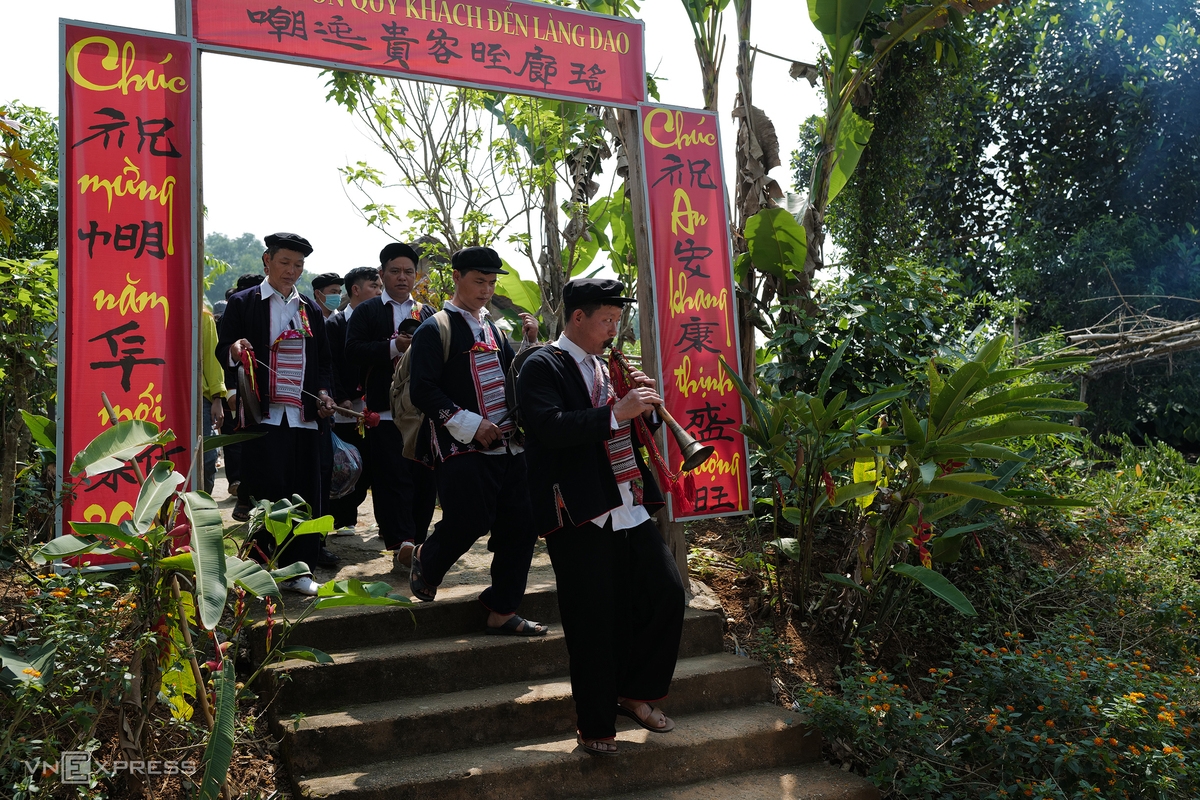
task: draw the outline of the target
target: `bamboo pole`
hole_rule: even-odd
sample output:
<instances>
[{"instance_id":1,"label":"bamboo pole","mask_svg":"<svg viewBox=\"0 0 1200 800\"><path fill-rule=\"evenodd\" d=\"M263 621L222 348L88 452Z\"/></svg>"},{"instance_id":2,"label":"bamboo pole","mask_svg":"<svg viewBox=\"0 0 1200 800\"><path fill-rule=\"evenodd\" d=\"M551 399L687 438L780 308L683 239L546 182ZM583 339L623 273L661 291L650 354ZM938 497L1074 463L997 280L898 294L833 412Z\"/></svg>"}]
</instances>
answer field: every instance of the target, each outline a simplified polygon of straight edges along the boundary
<instances>
[{"instance_id":1,"label":"bamboo pole","mask_svg":"<svg viewBox=\"0 0 1200 800\"><path fill-rule=\"evenodd\" d=\"M627 185L630 189L630 195L638 273L636 292L639 310L639 338L641 343L642 369L649 376L661 378L657 352L654 313L655 306L651 265L651 252L648 231L648 211L644 192L645 180L641 149L641 135L639 117L637 110L620 109L618 113L618 122L628 164ZM688 585L686 537L684 523L670 521L664 508L657 516L658 527L675 560L686 589ZM659 447L665 454L666 446L664 434L659 434Z\"/></svg>"}]
</instances>

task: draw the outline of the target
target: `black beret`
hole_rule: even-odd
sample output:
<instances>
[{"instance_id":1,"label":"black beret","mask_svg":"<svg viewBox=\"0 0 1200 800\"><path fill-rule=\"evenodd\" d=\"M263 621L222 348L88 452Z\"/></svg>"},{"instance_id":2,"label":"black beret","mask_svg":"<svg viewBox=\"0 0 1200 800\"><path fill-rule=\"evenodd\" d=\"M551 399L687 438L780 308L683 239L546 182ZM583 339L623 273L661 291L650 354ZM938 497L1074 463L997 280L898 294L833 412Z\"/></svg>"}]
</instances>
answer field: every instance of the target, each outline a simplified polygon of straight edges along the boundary
<instances>
[{"instance_id":1,"label":"black beret","mask_svg":"<svg viewBox=\"0 0 1200 800\"><path fill-rule=\"evenodd\" d=\"M268 249L275 247L291 250L298 252L305 256L311 255L313 249L308 240L294 233L282 232L278 232L264 237L264 241Z\"/></svg>"},{"instance_id":2,"label":"black beret","mask_svg":"<svg viewBox=\"0 0 1200 800\"><path fill-rule=\"evenodd\" d=\"M236 291L238 292L260 285L264 279L264 275L260 274L242 274L236 281Z\"/></svg>"},{"instance_id":3,"label":"black beret","mask_svg":"<svg viewBox=\"0 0 1200 800\"><path fill-rule=\"evenodd\" d=\"M324 273L312 278L311 285L314 290L320 290L332 285L336 285L341 286L344 282L343 278L335 273Z\"/></svg>"},{"instance_id":4,"label":"black beret","mask_svg":"<svg viewBox=\"0 0 1200 800\"><path fill-rule=\"evenodd\" d=\"M454 253L451 258L452 268L461 274L472 270L490 274L509 274L503 267L503 263L497 252L490 247L472 246L460 250Z\"/></svg>"},{"instance_id":5,"label":"black beret","mask_svg":"<svg viewBox=\"0 0 1200 800\"><path fill-rule=\"evenodd\" d=\"M421 258L415 249L406 244L398 242L393 242L386 245L379 253L380 265L382 267L395 258L406 257L410 259L415 266Z\"/></svg>"},{"instance_id":6,"label":"black beret","mask_svg":"<svg viewBox=\"0 0 1200 800\"><path fill-rule=\"evenodd\" d=\"M568 282L563 289L563 303L566 309L572 309L592 303L600 303L606 305L621 305L637 302L634 298L623 297L624 285L621 281L613 279L575 279Z\"/></svg>"}]
</instances>

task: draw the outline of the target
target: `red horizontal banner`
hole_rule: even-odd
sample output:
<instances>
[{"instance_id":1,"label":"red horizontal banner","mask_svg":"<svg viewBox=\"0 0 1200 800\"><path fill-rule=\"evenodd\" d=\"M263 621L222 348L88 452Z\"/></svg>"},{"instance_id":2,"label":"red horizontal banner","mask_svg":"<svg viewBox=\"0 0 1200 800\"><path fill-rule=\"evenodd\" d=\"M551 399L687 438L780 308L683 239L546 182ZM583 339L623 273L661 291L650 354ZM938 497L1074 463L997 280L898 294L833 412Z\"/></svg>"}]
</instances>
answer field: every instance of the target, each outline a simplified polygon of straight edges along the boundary
<instances>
[{"instance_id":1,"label":"red horizontal banner","mask_svg":"<svg viewBox=\"0 0 1200 800\"><path fill-rule=\"evenodd\" d=\"M745 438L739 430L744 421L743 407L735 385L721 369L721 356L736 372L739 368L736 307L725 190L716 115L708 112L643 105L639 107L648 202L659 357L663 379L662 396L671 415L702 444L715 446L716 453L692 474L695 484L691 510L670 508L673 520L749 512L751 503ZM669 464L676 469L683 461L674 437L667 437Z\"/></svg>"},{"instance_id":2,"label":"red horizontal banner","mask_svg":"<svg viewBox=\"0 0 1200 800\"><path fill-rule=\"evenodd\" d=\"M158 459L170 458L182 474L188 471L192 422L192 343L195 297L193 292L191 46L188 41L64 24L62 137L64 245L60 273L63 328L60 332L62 387L59 404L61 478L70 486L69 467L75 455L110 423L100 395L105 392L120 420L148 420L176 432L176 441L146 450L137 458L147 474ZM140 490L133 469L124 466L75 487L75 495L64 504L63 520L119 523L131 517ZM105 556L86 559L99 564Z\"/></svg>"},{"instance_id":3,"label":"red horizontal banner","mask_svg":"<svg viewBox=\"0 0 1200 800\"><path fill-rule=\"evenodd\" d=\"M646 96L641 22L538 3L506 0L282 0L193 0L193 34L200 45L274 54L280 58L335 68L393 73L402 76L601 105L633 107Z\"/></svg>"}]
</instances>

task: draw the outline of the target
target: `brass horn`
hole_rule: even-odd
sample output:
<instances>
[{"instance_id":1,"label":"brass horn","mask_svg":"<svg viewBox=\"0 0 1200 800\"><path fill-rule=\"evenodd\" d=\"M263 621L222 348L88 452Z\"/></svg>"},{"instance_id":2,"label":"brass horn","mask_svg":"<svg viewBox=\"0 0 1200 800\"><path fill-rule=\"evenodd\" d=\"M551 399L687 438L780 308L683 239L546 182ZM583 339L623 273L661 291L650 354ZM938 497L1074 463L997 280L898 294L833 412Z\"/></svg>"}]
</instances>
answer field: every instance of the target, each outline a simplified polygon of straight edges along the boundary
<instances>
[{"instance_id":1,"label":"brass horn","mask_svg":"<svg viewBox=\"0 0 1200 800\"><path fill-rule=\"evenodd\" d=\"M683 457L682 473L691 472L708 461L715 451L715 447L701 444L676 421L662 404L655 404L656 411L674 437ZM613 348L612 353L628 377L632 374L632 368L623 353L618 348Z\"/></svg>"}]
</instances>

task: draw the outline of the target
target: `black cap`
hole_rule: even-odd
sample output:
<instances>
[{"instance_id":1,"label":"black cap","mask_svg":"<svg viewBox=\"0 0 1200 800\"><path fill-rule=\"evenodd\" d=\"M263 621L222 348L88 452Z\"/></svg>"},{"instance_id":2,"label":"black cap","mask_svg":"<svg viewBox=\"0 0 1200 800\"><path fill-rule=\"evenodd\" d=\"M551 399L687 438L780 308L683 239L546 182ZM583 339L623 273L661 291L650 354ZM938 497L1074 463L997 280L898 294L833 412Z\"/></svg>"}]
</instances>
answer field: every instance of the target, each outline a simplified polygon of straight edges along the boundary
<instances>
[{"instance_id":1,"label":"black cap","mask_svg":"<svg viewBox=\"0 0 1200 800\"><path fill-rule=\"evenodd\" d=\"M343 278L339 275L335 273L324 273L312 278L311 285L314 291L324 289L332 285L336 285L341 286L344 282Z\"/></svg>"},{"instance_id":2,"label":"black cap","mask_svg":"<svg viewBox=\"0 0 1200 800\"><path fill-rule=\"evenodd\" d=\"M237 279L235 292L239 292L257 286L262 283L265 278L264 274L243 274Z\"/></svg>"},{"instance_id":3,"label":"black cap","mask_svg":"<svg viewBox=\"0 0 1200 800\"><path fill-rule=\"evenodd\" d=\"M490 247L474 246L459 250L451 256L451 267L461 274L472 270L490 274L509 274L503 267L503 263L497 252Z\"/></svg>"},{"instance_id":4,"label":"black cap","mask_svg":"<svg viewBox=\"0 0 1200 800\"><path fill-rule=\"evenodd\" d=\"M282 232L277 232L264 237L264 241L268 249L275 247L291 250L301 253L304 257L312 253L313 249L308 240L294 233Z\"/></svg>"},{"instance_id":5,"label":"black cap","mask_svg":"<svg viewBox=\"0 0 1200 800\"><path fill-rule=\"evenodd\" d=\"M420 257L416 250L410 246L406 244L398 242L392 242L385 246L380 252L379 256L381 268L393 259L401 257L407 257L413 262L414 266L418 263Z\"/></svg>"},{"instance_id":6,"label":"black cap","mask_svg":"<svg viewBox=\"0 0 1200 800\"><path fill-rule=\"evenodd\" d=\"M621 281L613 279L575 279L568 282L563 289L563 303L566 309L574 309L592 303L600 303L606 305L622 305L637 302L634 298L621 296L626 287Z\"/></svg>"}]
</instances>

